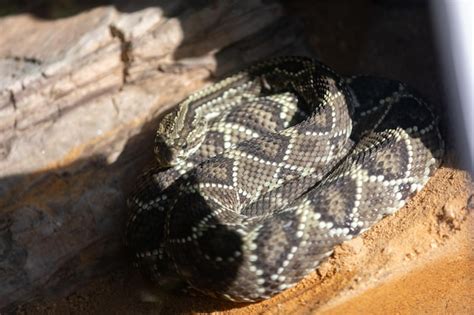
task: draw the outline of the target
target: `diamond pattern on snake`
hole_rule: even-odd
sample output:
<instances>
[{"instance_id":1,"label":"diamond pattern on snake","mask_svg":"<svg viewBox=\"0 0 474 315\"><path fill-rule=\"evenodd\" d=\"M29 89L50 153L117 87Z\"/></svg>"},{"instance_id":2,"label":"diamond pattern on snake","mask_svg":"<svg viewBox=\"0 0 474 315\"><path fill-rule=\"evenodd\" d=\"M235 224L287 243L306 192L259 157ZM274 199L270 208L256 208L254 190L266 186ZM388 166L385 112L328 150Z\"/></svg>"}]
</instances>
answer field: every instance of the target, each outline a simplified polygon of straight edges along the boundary
<instances>
[{"instance_id":1,"label":"diamond pattern on snake","mask_svg":"<svg viewBox=\"0 0 474 315\"><path fill-rule=\"evenodd\" d=\"M242 302L248 302L266 299L292 286L314 270L333 250L335 246L358 235L386 216L400 209L411 196L422 188L439 165L443 152L443 142L438 129L438 118L427 103L411 88L398 81L368 76L343 77L325 65L309 58L288 56L264 60L187 97L165 116L158 127L155 144L156 166L145 171L138 180L135 191L128 200L130 213L126 229L126 244L143 275L160 286L174 290L189 288L211 296Z\"/></svg>"}]
</instances>

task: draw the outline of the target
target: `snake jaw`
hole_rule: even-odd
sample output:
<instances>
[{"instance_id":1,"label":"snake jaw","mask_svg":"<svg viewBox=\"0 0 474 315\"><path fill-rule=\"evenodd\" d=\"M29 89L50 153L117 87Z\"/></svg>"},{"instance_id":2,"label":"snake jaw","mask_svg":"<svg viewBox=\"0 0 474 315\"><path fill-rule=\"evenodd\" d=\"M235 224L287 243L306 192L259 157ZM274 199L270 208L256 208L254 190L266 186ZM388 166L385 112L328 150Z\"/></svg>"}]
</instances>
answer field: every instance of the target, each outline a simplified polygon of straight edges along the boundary
<instances>
[{"instance_id":1,"label":"snake jaw","mask_svg":"<svg viewBox=\"0 0 474 315\"><path fill-rule=\"evenodd\" d=\"M176 165L179 159L179 153L174 147L169 145L167 140L163 137L161 135L157 135L155 142L155 147L154 151L156 159L161 167L165 168L172 167Z\"/></svg>"},{"instance_id":2,"label":"snake jaw","mask_svg":"<svg viewBox=\"0 0 474 315\"><path fill-rule=\"evenodd\" d=\"M170 113L163 118L158 127L155 139L155 147L154 151L156 159L161 167L170 167L178 165L186 160L197 151L205 139L207 127L207 121L199 115L194 116L191 123L183 119L183 110L181 107L177 110Z\"/></svg>"}]
</instances>

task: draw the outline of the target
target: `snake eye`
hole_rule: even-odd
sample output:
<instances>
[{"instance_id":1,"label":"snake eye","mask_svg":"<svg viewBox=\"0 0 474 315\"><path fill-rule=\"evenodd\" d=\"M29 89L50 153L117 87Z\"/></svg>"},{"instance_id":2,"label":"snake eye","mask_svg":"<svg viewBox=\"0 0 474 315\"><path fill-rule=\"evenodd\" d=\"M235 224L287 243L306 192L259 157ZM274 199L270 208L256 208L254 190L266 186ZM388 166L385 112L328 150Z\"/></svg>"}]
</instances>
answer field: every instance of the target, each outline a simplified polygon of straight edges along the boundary
<instances>
[{"instance_id":1,"label":"snake eye","mask_svg":"<svg viewBox=\"0 0 474 315\"><path fill-rule=\"evenodd\" d=\"M180 139L176 142L176 146L182 149L186 149L187 148L187 144L184 140Z\"/></svg>"}]
</instances>

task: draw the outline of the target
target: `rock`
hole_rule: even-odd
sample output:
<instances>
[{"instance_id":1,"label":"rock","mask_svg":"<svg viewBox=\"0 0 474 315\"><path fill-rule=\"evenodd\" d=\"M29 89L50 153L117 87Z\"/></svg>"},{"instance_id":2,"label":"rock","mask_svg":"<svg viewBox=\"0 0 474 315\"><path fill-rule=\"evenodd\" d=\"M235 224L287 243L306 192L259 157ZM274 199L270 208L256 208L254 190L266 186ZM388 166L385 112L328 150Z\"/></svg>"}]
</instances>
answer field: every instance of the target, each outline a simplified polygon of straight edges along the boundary
<instances>
[{"instance_id":1,"label":"rock","mask_svg":"<svg viewBox=\"0 0 474 315\"><path fill-rule=\"evenodd\" d=\"M221 1L207 5L192 5L183 1L160 1L161 5L121 11L113 6L104 6L63 19L43 21L26 14L0 18L0 61L0 232L0 309L36 296L71 292L77 285L126 262L122 254L121 238L126 212L125 201L138 173L152 158L153 133L159 115L192 91L204 85L208 79L233 71L261 58L277 54L305 54L298 23L283 17L282 9L278 4L261 0Z\"/></svg>"}]
</instances>

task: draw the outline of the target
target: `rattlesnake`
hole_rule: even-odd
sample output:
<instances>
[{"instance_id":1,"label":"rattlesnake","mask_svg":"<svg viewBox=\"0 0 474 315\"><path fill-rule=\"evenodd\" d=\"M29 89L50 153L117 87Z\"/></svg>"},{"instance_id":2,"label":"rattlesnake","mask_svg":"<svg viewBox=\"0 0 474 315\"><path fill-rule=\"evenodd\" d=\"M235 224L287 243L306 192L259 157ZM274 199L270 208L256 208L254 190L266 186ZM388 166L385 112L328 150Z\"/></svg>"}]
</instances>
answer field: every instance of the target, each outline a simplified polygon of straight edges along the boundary
<instances>
[{"instance_id":1,"label":"rattlesnake","mask_svg":"<svg viewBox=\"0 0 474 315\"><path fill-rule=\"evenodd\" d=\"M135 263L147 277L162 285L174 288L188 287L206 294L236 301L255 301L267 298L292 286L316 268L324 258L330 255L336 245L358 235L385 216L398 210L413 193L421 189L439 164L443 151L443 142L438 129L436 116L425 102L410 88L401 82L367 76L342 77L321 63L305 57L276 57L256 64L188 97L163 119L158 128L155 147L158 166L144 172L129 200L130 214L126 230L126 244L133 254Z\"/></svg>"}]
</instances>

